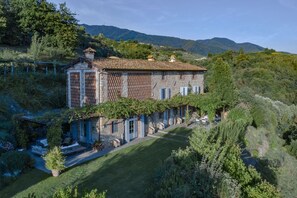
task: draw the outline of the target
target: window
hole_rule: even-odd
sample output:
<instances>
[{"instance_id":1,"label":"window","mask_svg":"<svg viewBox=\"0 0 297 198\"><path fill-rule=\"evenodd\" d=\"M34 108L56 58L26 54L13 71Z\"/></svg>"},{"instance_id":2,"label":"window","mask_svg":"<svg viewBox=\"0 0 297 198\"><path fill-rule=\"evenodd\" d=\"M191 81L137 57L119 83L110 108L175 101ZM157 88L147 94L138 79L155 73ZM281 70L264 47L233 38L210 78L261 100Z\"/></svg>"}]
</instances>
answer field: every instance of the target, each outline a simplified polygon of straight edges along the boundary
<instances>
[{"instance_id":1,"label":"window","mask_svg":"<svg viewBox=\"0 0 297 198\"><path fill-rule=\"evenodd\" d=\"M112 133L114 133L118 132L118 123L115 121L113 121L112 124Z\"/></svg>"},{"instance_id":2,"label":"window","mask_svg":"<svg viewBox=\"0 0 297 198\"><path fill-rule=\"evenodd\" d=\"M134 134L134 120L130 120L129 123L129 134ZM131 136L130 135L130 137L131 137Z\"/></svg>"},{"instance_id":3,"label":"window","mask_svg":"<svg viewBox=\"0 0 297 198\"><path fill-rule=\"evenodd\" d=\"M165 72L162 72L161 76L162 80L165 80L166 74Z\"/></svg>"},{"instance_id":4,"label":"window","mask_svg":"<svg viewBox=\"0 0 297 198\"><path fill-rule=\"evenodd\" d=\"M171 90L172 89L168 88L168 97L166 98L171 98Z\"/></svg>"},{"instance_id":5,"label":"window","mask_svg":"<svg viewBox=\"0 0 297 198\"><path fill-rule=\"evenodd\" d=\"M183 97L184 96L188 95L188 87L180 87L180 93Z\"/></svg>"},{"instance_id":6,"label":"window","mask_svg":"<svg viewBox=\"0 0 297 198\"><path fill-rule=\"evenodd\" d=\"M161 89L160 90L160 99L162 100L166 99L171 98L171 88L163 88Z\"/></svg>"},{"instance_id":7,"label":"window","mask_svg":"<svg viewBox=\"0 0 297 198\"><path fill-rule=\"evenodd\" d=\"M200 94L200 86L194 86L193 89L193 93L196 94Z\"/></svg>"},{"instance_id":8,"label":"window","mask_svg":"<svg viewBox=\"0 0 297 198\"><path fill-rule=\"evenodd\" d=\"M166 99L166 88L162 88L160 92L160 99L162 100Z\"/></svg>"}]
</instances>

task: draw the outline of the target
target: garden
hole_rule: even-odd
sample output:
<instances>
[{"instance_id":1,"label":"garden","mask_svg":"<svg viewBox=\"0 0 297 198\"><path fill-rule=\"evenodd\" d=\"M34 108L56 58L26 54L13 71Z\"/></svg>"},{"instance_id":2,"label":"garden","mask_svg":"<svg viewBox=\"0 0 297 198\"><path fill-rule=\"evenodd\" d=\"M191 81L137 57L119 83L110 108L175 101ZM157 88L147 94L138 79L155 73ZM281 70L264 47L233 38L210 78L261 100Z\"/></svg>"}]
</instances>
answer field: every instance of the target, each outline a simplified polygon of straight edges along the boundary
<instances>
[{"instance_id":1,"label":"garden","mask_svg":"<svg viewBox=\"0 0 297 198\"><path fill-rule=\"evenodd\" d=\"M143 195L151 181L152 177L156 172L159 166L161 166L166 158L171 154L172 150L175 150L179 148L185 148L188 144L185 137L183 143L179 141L172 141L160 139L151 139L140 144L134 145L116 152L108 154L102 157L79 166L67 169L58 177L50 177L49 175L34 169L20 176L20 178L8 187L0 191L1 197L23 197L34 192L37 197L46 197L52 195L56 190L70 186L77 186L79 191L90 190L95 188L102 192L107 190L107 197L143 197ZM182 134L184 129L177 129L172 133ZM192 134L186 130L186 136ZM178 136L170 136L171 138L180 137Z\"/></svg>"}]
</instances>

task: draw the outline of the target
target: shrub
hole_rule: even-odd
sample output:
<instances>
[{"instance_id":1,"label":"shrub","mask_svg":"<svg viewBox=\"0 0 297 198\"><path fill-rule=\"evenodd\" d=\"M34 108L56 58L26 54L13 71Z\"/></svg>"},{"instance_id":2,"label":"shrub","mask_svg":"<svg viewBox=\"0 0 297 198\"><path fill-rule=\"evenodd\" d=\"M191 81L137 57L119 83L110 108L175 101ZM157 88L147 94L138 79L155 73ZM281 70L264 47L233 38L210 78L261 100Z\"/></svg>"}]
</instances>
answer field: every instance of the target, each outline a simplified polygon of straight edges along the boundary
<instances>
[{"instance_id":1,"label":"shrub","mask_svg":"<svg viewBox=\"0 0 297 198\"><path fill-rule=\"evenodd\" d=\"M29 154L25 152L14 151L10 151L1 155L0 160L0 171L3 175L3 173L8 173L13 176L17 176L18 174L23 172L25 170L34 166L34 161L30 156Z\"/></svg>"},{"instance_id":2,"label":"shrub","mask_svg":"<svg viewBox=\"0 0 297 198\"><path fill-rule=\"evenodd\" d=\"M240 120L244 120L242 121L246 122L246 125L250 125L251 124L253 119L251 114L250 113L249 109L245 107L238 106L234 108L228 113L228 117L227 118L233 121Z\"/></svg>"},{"instance_id":3,"label":"shrub","mask_svg":"<svg viewBox=\"0 0 297 198\"><path fill-rule=\"evenodd\" d=\"M26 149L28 147L29 141L29 136L27 132L19 126L19 122L15 120L14 119L15 126L14 133L17 141L17 145L22 148Z\"/></svg>"},{"instance_id":4,"label":"shrub","mask_svg":"<svg viewBox=\"0 0 297 198\"><path fill-rule=\"evenodd\" d=\"M253 118L254 124L257 128L260 127L264 127L268 129L268 130L275 131L275 130L277 126L277 117L275 113L268 107L263 103L257 103L253 105L251 112Z\"/></svg>"},{"instance_id":5,"label":"shrub","mask_svg":"<svg viewBox=\"0 0 297 198\"><path fill-rule=\"evenodd\" d=\"M97 189L94 189L89 192L86 192L82 194L78 193L78 191L77 187L73 188L74 187L65 187L67 188L57 190L54 194L53 197L54 198L88 198L105 198L106 196L106 191L99 193L98 193Z\"/></svg>"},{"instance_id":6,"label":"shrub","mask_svg":"<svg viewBox=\"0 0 297 198\"><path fill-rule=\"evenodd\" d=\"M65 159L62 153L60 148L58 147L54 147L54 148L50 150L48 154L44 157L46 168L50 170L55 170L60 171L65 169L64 162L65 164Z\"/></svg>"},{"instance_id":7,"label":"shrub","mask_svg":"<svg viewBox=\"0 0 297 198\"><path fill-rule=\"evenodd\" d=\"M253 187L247 187L246 193L247 191L247 197L252 198L273 198L280 197L280 195L276 188L272 185L269 183L265 181L264 181L259 184Z\"/></svg>"},{"instance_id":8,"label":"shrub","mask_svg":"<svg viewBox=\"0 0 297 198\"><path fill-rule=\"evenodd\" d=\"M181 150L181 149L173 153L166 161L164 165L162 166L151 187L147 192L149 197L216 197L220 196L231 197L240 197L240 189L237 182L233 179L226 173L222 172L221 168L219 163L214 160L212 161L208 161L204 158L201 162L198 155L190 149Z\"/></svg>"},{"instance_id":9,"label":"shrub","mask_svg":"<svg viewBox=\"0 0 297 198\"><path fill-rule=\"evenodd\" d=\"M296 157L297 159L297 140L292 140L294 141L291 141L290 145L287 146L287 148L290 154Z\"/></svg>"}]
</instances>

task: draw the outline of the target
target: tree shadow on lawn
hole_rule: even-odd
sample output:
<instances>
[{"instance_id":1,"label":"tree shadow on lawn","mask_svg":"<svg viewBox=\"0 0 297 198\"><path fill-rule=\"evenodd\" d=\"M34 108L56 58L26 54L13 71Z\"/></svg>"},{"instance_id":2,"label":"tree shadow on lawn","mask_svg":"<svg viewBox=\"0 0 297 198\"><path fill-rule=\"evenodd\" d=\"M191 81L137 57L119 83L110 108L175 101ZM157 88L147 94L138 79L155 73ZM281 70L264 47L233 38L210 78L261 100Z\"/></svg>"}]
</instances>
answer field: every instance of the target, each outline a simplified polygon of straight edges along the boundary
<instances>
[{"instance_id":1,"label":"tree shadow on lawn","mask_svg":"<svg viewBox=\"0 0 297 198\"><path fill-rule=\"evenodd\" d=\"M12 197L18 193L38 183L43 180L44 180L51 176L41 171L36 169L32 169L32 170L26 172L21 175L12 183L0 191L1 197L2 198L8 198Z\"/></svg>"},{"instance_id":2,"label":"tree shadow on lawn","mask_svg":"<svg viewBox=\"0 0 297 198\"><path fill-rule=\"evenodd\" d=\"M162 164L166 158L170 156L171 152L181 147L185 147L187 143L184 144L162 139L157 139L152 142L146 141L140 145L136 145L129 147L121 152L113 153L109 154L105 157L110 159L105 160L102 164L97 164L100 166L91 174L81 180L78 186L78 189L90 190L95 188L99 191L107 190L107 197L144 197L144 193L148 186L151 179L156 171ZM91 163L96 163L93 160Z\"/></svg>"}]
</instances>

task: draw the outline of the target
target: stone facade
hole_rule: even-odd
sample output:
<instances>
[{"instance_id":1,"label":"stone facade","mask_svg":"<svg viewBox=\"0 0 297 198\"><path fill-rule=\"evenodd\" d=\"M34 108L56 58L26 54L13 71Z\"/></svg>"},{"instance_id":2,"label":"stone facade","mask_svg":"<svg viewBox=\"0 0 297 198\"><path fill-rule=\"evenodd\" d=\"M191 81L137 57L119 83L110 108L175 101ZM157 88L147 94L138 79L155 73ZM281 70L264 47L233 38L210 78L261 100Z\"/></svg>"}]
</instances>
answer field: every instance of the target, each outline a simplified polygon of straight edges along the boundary
<instances>
[{"instance_id":1,"label":"stone facade","mask_svg":"<svg viewBox=\"0 0 297 198\"><path fill-rule=\"evenodd\" d=\"M181 87L185 87L190 88L194 86L199 86L201 91L199 92L203 94L204 84L204 76L202 73L194 72L177 72L173 71L171 72L153 72L152 77L152 98L157 99L161 99L161 89L166 89L165 97L168 98L180 93Z\"/></svg>"},{"instance_id":2,"label":"stone facade","mask_svg":"<svg viewBox=\"0 0 297 198\"><path fill-rule=\"evenodd\" d=\"M120 97L127 97L142 100L151 98L158 100L166 99L178 94L187 95L190 91L198 93L203 93L204 87L204 71L167 71L156 71L152 70L146 71L141 70L117 69L104 69L91 66L85 63L80 62L67 70L68 77L67 88L68 105L70 108L77 107L81 107L86 104L99 104L108 101L115 101ZM103 117L86 120L77 121L72 128L74 129L73 135L77 137L79 141L84 141L90 143L99 138L108 146L113 139L118 139L123 143L139 137L143 137L149 133L153 133L157 130L181 122L185 112L185 106L179 108L166 110L165 112L157 112L150 116L144 116L132 117L128 119L113 120L109 120ZM90 134L86 135L86 129Z\"/></svg>"}]
</instances>

